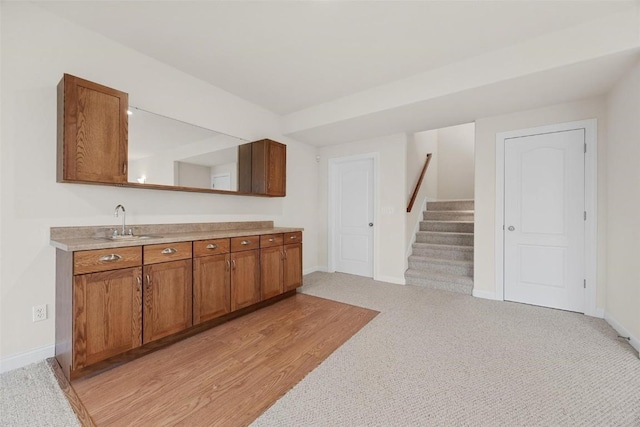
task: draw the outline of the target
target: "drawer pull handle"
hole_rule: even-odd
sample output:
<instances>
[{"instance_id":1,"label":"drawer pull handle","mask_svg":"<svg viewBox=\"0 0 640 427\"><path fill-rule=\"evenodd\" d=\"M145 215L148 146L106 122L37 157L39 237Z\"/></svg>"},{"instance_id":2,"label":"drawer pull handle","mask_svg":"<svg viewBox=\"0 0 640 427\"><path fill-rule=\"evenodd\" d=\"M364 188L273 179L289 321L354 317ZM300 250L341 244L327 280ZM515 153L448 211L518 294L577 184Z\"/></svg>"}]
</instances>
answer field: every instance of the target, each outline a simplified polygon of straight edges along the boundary
<instances>
[{"instance_id":1,"label":"drawer pull handle","mask_svg":"<svg viewBox=\"0 0 640 427\"><path fill-rule=\"evenodd\" d=\"M290 236L290 239L295 239L298 237L296 236Z\"/></svg>"},{"instance_id":2,"label":"drawer pull handle","mask_svg":"<svg viewBox=\"0 0 640 427\"><path fill-rule=\"evenodd\" d=\"M206 246L206 249L211 249L211 250L219 248L217 244L210 244Z\"/></svg>"},{"instance_id":3,"label":"drawer pull handle","mask_svg":"<svg viewBox=\"0 0 640 427\"><path fill-rule=\"evenodd\" d=\"M166 248L162 250L161 253L166 255L175 254L178 250L174 248Z\"/></svg>"},{"instance_id":4,"label":"drawer pull handle","mask_svg":"<svg viewBox=\"0 0 640 427\"><path fill-rule=\"evenodd\" d=\"M250 244L250 241L246 240L244 240L239 243L242 245L246 245Z\"/></svg>"},{"instance_id":5,"label":"drawer pull handle","mask_svg":"<svg viewBox=\"0 0 640 427\"><path fill-rule=\"evenodd\" d=\"M105 255L100 257L99 260L101 262L116 262L122 259L122 258L123 257L118 254L108 254L110 255Z\"/></svg>"},{"instance_id":6,"label":"drawer pull handle","mask_svg":"<svg viewBox=\"0 0 640 427\"><path fill-rule=\"evenodd\" d=\"M275 238L269 238L268 241L270 242L274 242L275 240Z\"/></svg>"}]
</instances>

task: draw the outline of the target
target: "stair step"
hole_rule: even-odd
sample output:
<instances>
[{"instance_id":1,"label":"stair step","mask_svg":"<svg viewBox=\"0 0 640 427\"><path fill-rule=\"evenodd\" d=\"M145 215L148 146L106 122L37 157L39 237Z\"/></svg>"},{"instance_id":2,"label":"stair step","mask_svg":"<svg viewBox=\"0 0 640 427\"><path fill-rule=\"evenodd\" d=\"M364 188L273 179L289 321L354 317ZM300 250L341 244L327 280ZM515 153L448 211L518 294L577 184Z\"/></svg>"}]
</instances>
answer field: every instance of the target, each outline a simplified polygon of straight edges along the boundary
<instances>
[{"instance_id":1,"label":"stair step","mask_svg":"<svg viewBox=\"0 0 640 427\"><path fill-rule=\"evenodd\" d=\"M474 237L473 233L461 233L445 232L423 231L418 231L416 234L416 242L421 243L442 244L446 245L469 246L473 246L474 242Z\"/></svg>"},{"instance_id":2,"label":"stair step","mask_svg":"<svg viewBox=\"0 0 640 427\"><path fill-rule=\"evenodd\" d=\"M434 210L432 211L428 210L423 212L423 220L433 220L456 221L473 221L474 217L474 210L447 211L439 210Z\"/></svg>"},{"instance_id":3,"label":"stair step","mask_svg":"<svg viewBox=\"0 0 640 427\"><path fill-rule=\"evenodd\" d=\"M474 200L445 200L441 201L435 201L427 202L427 210L448 211L457 211L474 210Z\"/></svg>"},{"instance_id":4,"label":"stair step","mask_svg":"<svg viewBox=\"0 0 640 427\"><path fill-rule=\"evenodd\" d=\"M431 220L429 221L420 221L420 231L434 231L449 232L474 233L474 221L435 221Z\"/></svg>"},{"instance_id":5,"label":"stair step","mask_svg":"<svg viewBox=\"0 0 640 427\"><path fill-rule=\"evenodd\" d=\"M474 248L471 246L447 245L415 242L412 246L412 255L443 259L462 260L467 260L472 261L474 256Z\"/></svg>"},{"instance_id":6,"label":"stair step","mask_svg":"<svg viewBox=\"0 0 640 427\"><path fill-rule=\"evenodd\" d=\"M405 280L408 285L422 286L430 288L451 291L471 295L473 288L473 278L469 277L446 274L441 274L410 269L405 272Z\"/></svg>"},{"instance_id":7,"label":"stair step","mask_svg":"<svg viewBox=\"0 0 640 427\"><path fill-rule=\"evenodd\" d=\"M427 257L416 255L411 255L408 261L409 269L426 271L438 273L473 277L473 260L461 260L443 259Z\"/></svg>"}]
</instances>

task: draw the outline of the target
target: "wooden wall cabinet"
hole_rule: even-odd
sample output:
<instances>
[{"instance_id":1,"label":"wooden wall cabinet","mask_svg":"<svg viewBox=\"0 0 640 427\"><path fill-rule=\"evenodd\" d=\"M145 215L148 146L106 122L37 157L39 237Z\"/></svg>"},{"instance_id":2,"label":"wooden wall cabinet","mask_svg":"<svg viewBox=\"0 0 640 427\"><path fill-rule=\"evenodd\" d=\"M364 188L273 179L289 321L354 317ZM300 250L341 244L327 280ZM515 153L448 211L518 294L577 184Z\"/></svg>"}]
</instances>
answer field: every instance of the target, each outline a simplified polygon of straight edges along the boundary
<instances>
[{"instance_id":1,"label":"wooden wall cabinet","mask_svg":"<svg viewBox=\"0 0 640 427\"><path fill-rule=\"evenodd\" d=\"M231 311L231 260L229 252L229 239L216 239L214 240L198 241L194 242L193 281L193 321L194 325L225 315Z\"/></svg>"},{"instance_id":2,"label":"wooden wall cabinet","mask_svg":"<svg viewBox=\"0 0 640 427\"><path fill-rule=\"evenodd\" d=\"M57 118L58 125L57 138L57 182L86 183L169 190L280 197L286 196L286 145L267 139L238 146L238 190L235 192L210 188L159 184L144 184L128 181L128 94L124 92L67 74L64 74L58 85Z\"/></svg>"},{"instance_id":3,"label":"wooden wall cabinet","mask_svg":"<svg viewBox=\"0 0 640 427\"><path fill-rule=\"evenodd\" d=\"M286 196L286 145L268 139L264 139L239 146L238 151L238 161L239 191L247 191L254 194L278 197L282 197Z\"/></svg>"},{"instance_id":4,"label":"wooden wall cabinet","mask_svg":"<svg viewBox=\"0 0 640 427\"><path fill-rule=\"evenodd\" d=\"M58 182L77 181L120 184L127 182L128 94L114 89L66 74L58 85L58 147L57 178Z\"/></svg>"}]
</instances>

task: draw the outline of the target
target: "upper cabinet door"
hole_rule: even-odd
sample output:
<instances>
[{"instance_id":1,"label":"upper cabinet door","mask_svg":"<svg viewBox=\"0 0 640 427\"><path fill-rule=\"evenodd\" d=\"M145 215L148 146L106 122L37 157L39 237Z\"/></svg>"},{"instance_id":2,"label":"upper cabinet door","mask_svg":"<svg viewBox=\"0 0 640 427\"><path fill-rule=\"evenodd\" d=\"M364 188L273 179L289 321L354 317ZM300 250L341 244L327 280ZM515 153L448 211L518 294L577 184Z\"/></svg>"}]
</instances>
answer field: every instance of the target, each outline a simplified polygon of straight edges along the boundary
<instances>
[{"instance_id":1,"label":"upper cabinet door","mask_svg":"<svg viewBox=\"0 0 640 427\"><path fill-rule=\"evenodd\" d=\"M82 181L106 183L127 183L127 124L128 94L117 90L66 74L58 85L58 181Z\"/></svg>"},{"instance_id":2,"label":"upper cabinet door","mask_svg":"<svg viewBox=\"0 0 640 427\"><path fill-rule=\"evenodd\" d=\"M271 140L265 139L252 143L252 193L271 196L286 196L286 145Z\"/></svg>"}]
</instances>

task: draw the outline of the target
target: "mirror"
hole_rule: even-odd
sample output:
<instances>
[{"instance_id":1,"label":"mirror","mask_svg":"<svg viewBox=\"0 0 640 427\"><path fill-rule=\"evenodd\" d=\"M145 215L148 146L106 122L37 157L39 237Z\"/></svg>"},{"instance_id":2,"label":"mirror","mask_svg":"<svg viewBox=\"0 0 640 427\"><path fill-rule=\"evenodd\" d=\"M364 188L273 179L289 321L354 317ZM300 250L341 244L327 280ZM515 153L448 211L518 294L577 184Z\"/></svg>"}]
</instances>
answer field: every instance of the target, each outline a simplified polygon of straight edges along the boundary
<instances>
[{"instance_id":1,"label":"mirror","mask_svg":"<svg viewBox=\"0 0 640 427\"><path fill-rule=\"evenodd\" d=\"M150 184L209 189L238 192L238 146L249 142L248 141L143 110L130 105L128 115L128 181L137 184Z\"/></svg>"}]
</instances>

